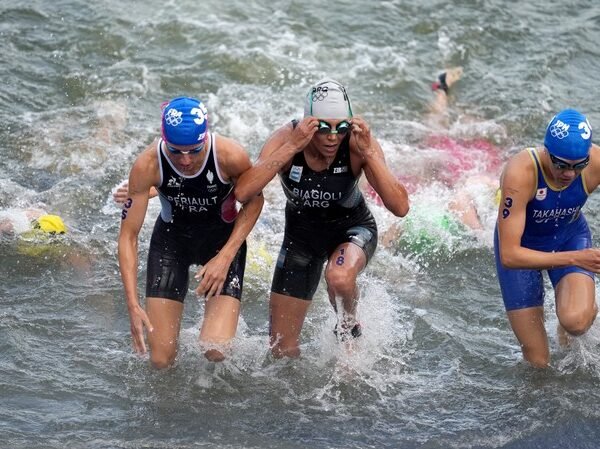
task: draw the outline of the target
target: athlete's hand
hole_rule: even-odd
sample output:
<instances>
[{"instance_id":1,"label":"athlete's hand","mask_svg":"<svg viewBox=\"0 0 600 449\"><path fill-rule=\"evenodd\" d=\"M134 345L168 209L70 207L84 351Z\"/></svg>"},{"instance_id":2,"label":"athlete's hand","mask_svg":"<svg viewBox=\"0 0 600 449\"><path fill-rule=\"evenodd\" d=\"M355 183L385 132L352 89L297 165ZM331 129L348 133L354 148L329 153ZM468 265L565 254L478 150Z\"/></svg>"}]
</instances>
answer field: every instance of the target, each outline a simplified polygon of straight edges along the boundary
<instances>
[{"instance_id":1,"label":"athlete's hand","mask_svg":"<svg viewBox=\"0 0 600 449\"><path fill-rule=\"evenodd\" d=\"M595 273L600 273L600 248L590 248L577 251L576 260L576 265L586 270L591 271Z\"/></svg>"},{"instance_id":2,"label":"athlete's hand","mask_svg":"<svg viewBox=\"0 0 600 449\"><path fill-rule=\"evenodd\" d=\"M307 145L308 145L318 128L318 124L319 122L317 118L310 116L300 121L297 125L293 130L290 137L290 144L296 149L296 153L302 152Z\"/></svg>"},{"instance_id":3,"label":"athlete's hand","mask_svg":"<svg viewBox=\"0 0 600 449\"><path fill-rule=\"evenodd\" d=\"M356 147L358 151L363 158L370 155L375 152L372 147L371 136L371 131L366 121L359 117L355 117L350 120L352 127L351 132L356 144Z\"/></svg>"},{"instance_id":4,"label":"athlete's hand","mask_svg":"<svg viewBox=\"0 0 600 449\"><path fill-rule=\"evenodd\" d=\"M113 193L113 200L118 204L122 204L127 200L128 196L128 182L127 180L119 184L116 189Z\"/></svg>"},{"instance_id":5,"label":"athlete's hand","mask_svg":"<svg viewBox=\"0 0 600 449\"><path fill-rule=\"evenodd\" d=\"M138 304L129 308L130 324L130 328L133 341L133 346L136 353L141 354L145 354L147 351L144 336L144 325L149 332L153 332L154 329L144 309Z\"/></svg>"},{"instance_id":6,"label":"athlete's hand","mask_svg":"<svg viewBox=\"0 0 600 449\"><path fill-rule=\"evenodd\" d=\"M195 278L201 281L195 291L200 296L204 296L208 299L214 296L220 295L224 285L225 279L232 261L233 260L220 252L197 271Z\"/></svg>"}]
</instances>

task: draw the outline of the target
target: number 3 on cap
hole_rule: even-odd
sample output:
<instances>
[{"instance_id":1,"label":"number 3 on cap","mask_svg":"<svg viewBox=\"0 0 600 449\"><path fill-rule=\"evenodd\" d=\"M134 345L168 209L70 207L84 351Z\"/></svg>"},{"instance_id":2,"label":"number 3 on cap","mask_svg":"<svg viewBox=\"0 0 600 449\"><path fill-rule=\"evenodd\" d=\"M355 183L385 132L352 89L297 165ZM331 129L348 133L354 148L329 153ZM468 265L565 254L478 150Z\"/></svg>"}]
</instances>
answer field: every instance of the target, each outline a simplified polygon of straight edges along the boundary
<instances>
[{"instance_id":1,"label":"number 3 on cap","mask_svg":"<svg viewBox=\"0 0 600 449\"><path fill-rule=\"evenodd\" d=\"M591 137L591 127L587 121L586 122L582 122L578 125L578 129L583 130L581 137L586 140L590 139Z\"/></svg>"},{"instance_id":2,"label":"number 3 on cap","mask_svg":"<svg viewBox=\"0 0 600 449\"><path fill-rule=\"evenodd\" d=\"M205 106L201 103L199 107L191 109L190 113L197 116L197 118L194 118L194 123L198 125L202 125L204 122L207 114L207 110Z\"/></svg>"}]
</instances>

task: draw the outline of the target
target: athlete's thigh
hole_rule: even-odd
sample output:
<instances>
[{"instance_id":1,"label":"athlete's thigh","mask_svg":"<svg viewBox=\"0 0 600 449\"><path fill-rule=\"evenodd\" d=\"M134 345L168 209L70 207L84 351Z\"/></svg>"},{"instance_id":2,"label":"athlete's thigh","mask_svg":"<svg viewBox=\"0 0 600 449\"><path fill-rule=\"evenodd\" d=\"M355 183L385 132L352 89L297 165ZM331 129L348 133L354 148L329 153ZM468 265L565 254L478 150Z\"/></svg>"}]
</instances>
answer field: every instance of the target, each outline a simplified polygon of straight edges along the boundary
<instances>
[{"instance_id":1,"label":"athlete's thigh","mask_svg":"<svg viewBox=\"0 0 600 449\"><path fill-rule=\"evenodd\" d=\"M334 251L329 258L326 269L326 276L328 277L334 275L339 272L344 272L353 277L356 278L360 272L364 269L367 263L367 258L363 249L353 243L346 242L339 245Z\"/></svg>"},{"instance_id":2,"label":"athlete's thigh","mask_svg":"<svg viewBox=\"0 0 600 449\"><path fill-rule=\"evenodd\" d=\"M544 287L542 274L540 270L521 269L509 269L504 267L501 262L499 254L499 248L497 231L496 229L495 234L494 248L497 276L500 286L505 308L507 311L543 306L544 302Z\"/></svg>"},{"instance_id":3,"label":"athlete's thigh","mask_svg":"<svg viewBox=\"0 0 600 449\"><path fill-rule=\"evenodd\" d=\"M377 238L377 229L372 223L368 223L364 226L355 226L345 231L341 240L330 254L327 266L327 274L333 274L339 270L348 271L356 277L366 266L376 250Z\"/></svg>"},{"instance_id":4,"label":"athlete's thigh","mask_svg":"<svg viewBox=\"0 0 600 449\"><path fill-rule=\"evenodd\" d=\"M271 292L284 297L299 298L311 301L319 283L323 266L327 256L324 244L319 246L313 241L309 241L310 236L299 236L298 232L293 233L286 230L274 271L271 288Z\"/></svg>"},{"instance_id":5,"label":"athlete's thigh","mask_svg":"<svg viewBox=\"0 0 600 449\"><path fill-rule=\"evenodd\" d=\"M595 274L578 266L572 265L548 270L549 277L555 290L557 308L557 312L562 309L570 310L574 310L580 307L589 308L591 304L595 302L595 297L594 284ZM561 244L560 251L576 251L592 247L592 239L590 231L586 221L582 218L580 222L576 227L571 236Z\"/></svg>"},{"instance_id":6,"label":"athlete's thigh","mask_svg":"<svg viewBox=\"0 0 600 449\"><path fill-rule=\"evenodd\" d=\"M596 309L595 290L595 283L593 277L584 272L572 272L562 277L555 289L556 309L559 316L565 313L584 312L592 313Z\"/></svg>"},{"instance_id":7,"label":"athlete's thigh","mask_svg":"<svg viewBox=\"0 0 600 449\"><path fill-rule=\"evenodd\" d=\"M247 244L244 240L244 242L239 249L229 267L221 294L224 297L230 297L240 302L242 295L246 262L247 250ZM238 309L239 311L239 304L237 304Z\"/></svg>"},{"instance_id":8,"label":"athlete's thigh","mask_svg":"<svg viewBox=\"0 0 600 449\"><path fill-rule=\"evenodd\" d=\"M173 228L158 217L152 236L148 253L146 287L146 296L154 298L167 298L178 301L183 302L187 293L189 282L189 269L191 262L189 255L190 240L181 235Z\"/></svg>"}]
</instances>

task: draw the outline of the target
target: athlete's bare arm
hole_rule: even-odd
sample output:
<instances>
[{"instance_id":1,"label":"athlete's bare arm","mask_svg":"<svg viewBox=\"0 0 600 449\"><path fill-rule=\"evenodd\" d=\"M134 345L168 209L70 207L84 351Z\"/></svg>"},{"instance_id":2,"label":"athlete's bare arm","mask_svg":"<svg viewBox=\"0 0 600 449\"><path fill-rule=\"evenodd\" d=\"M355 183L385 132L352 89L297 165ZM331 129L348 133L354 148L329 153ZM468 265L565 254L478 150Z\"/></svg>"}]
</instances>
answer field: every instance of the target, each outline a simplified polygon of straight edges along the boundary
<instances>
[{"instance_id":1,"label":"athlete's bare arm","mask_svg":"<svg viewBox=\"0 0 600 449\"><path fill-rule=\"evenodd\" d=\"M134 350L139 353L146 353L143 330L144 325L151 332L153 328L144 310L139 304L137 286L138 246L138 235L144 220L147 209L150 187L157 184L159 179L156 151L156 142L154 142L136 160L130 173L128 193L128 197L125 201L121 215L121 225L118 244L119 265L125 292L130 321Z\"/></svg>"},{"instance_id":2,"label":"athlete's bare arm","mask_svg":"<svg viewBox=\"0 0 600 449\"><path fill-rule=\"evenodd\" d=\"M235 196L242 204L262 191L267 184L274 178L277 173L288 168L295 154L303 150L309 143L318 127L318 120L313 117L306 117L294 128L289 124L284 125L271 136L264 145L258 159L252 168L241 175L236 185Z\"/></svg>"},{"instance_id":3,"label":"athlete's bare arm","mask_svg":"<svg viewBox=\"0 0 600 449\"><path fill-rule=\"evenodd\" d=\"M364 171L368 181L373 188L381 198L386 208L391 211L394 215L401 217L405 216L409 210L409 203L408 194L404 186L391 172L387 166L382 148L376 139L372 135L368 125L361 117L355 117L351 119L352 125L352 133L350 139L350 149L354 159L359 159L361 167Z\"/></svg>"}]
</instances>

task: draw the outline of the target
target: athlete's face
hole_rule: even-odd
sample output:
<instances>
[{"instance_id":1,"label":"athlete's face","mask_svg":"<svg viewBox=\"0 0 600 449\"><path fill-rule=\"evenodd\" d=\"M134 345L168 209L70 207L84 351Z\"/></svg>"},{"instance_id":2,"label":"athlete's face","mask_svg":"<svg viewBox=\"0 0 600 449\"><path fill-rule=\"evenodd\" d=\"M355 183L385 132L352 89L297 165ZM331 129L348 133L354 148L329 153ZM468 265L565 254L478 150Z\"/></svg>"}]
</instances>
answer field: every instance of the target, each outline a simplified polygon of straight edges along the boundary
<instances>
[{"instance_id":1,"label":"athlete's face","mask_svg":"<svg viewBox=\"0 0 600 449\"><path fill-rule=\"evenodd\" d=\"M195 173L198 169L200 164L203 160L203 151L206 145L206 139L200 145L196 144L190 145L175 145L164 142L165 144L169 158L171 161L179 171L186 175Z\"/></svg>"},{"instance_id":2,"label":"athlete's face","mask_svg":"<svg viewBox=\"0 0 600 449\"><path fill-rule=\"evenodd\" d=\"M553 179L560 187L565 187L569 185L580 175L582 171L589 163L589 157L576 160L570 160L559 158L547 152L550 162L550 168Z\"/></svg>"},{"instance_id":3,"label":"athlete's face","mask_svg":"<svg viewBox=\"0 0 600 449\"><path fill-rule=\"evenodd\" d=\"M342 141L351 130L351 125L348 119L319 119L319 123L317 131L314 136L313 140L320 153L327 157L332 157L337 151Z\"/></svg>"}]
</instances>

